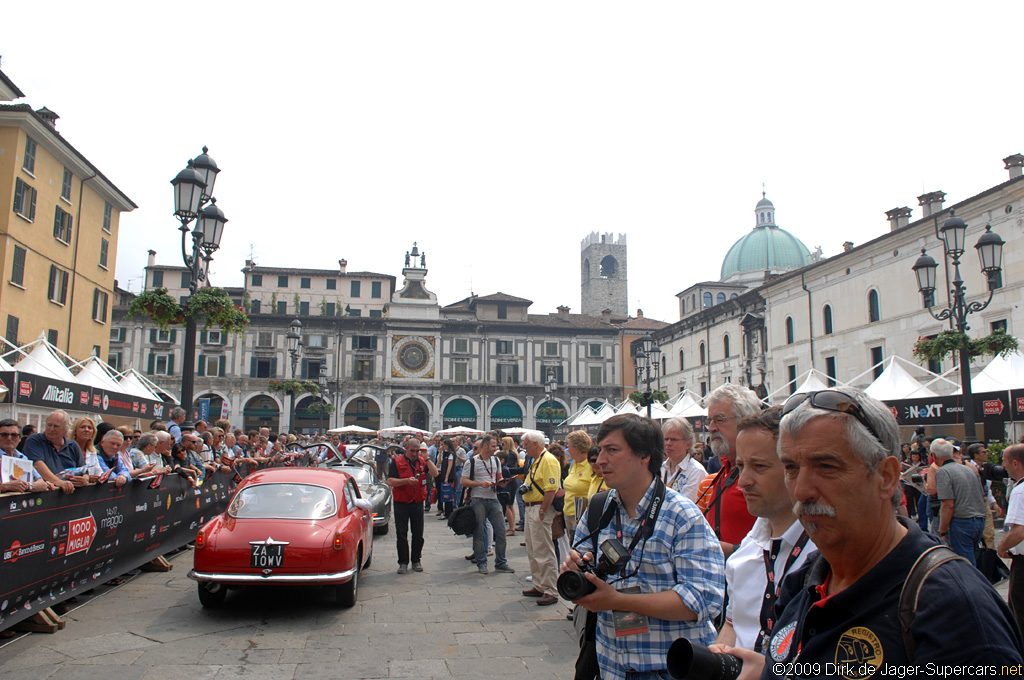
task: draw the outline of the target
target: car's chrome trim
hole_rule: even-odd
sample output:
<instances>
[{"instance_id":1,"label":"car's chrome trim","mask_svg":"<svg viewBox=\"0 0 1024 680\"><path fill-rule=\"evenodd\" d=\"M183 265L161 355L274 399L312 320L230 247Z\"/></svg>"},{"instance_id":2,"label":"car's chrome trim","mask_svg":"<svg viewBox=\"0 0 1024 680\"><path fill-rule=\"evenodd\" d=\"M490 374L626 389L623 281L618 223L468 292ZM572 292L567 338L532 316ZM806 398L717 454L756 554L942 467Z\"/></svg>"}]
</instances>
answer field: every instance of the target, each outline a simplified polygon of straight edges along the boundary
<instances>
[{"instance_id":1,"label":"car's chrome trim","mask_svg":"<svg viewBox=\"0 0 1024 680\"><path fill-rule=\"evenodd\" d=\"M308 584L313 583L335 583L348 581L356 574L356 568L331 574L273 574L266 576L259 574L225 574L197 572L193 569L188 572L187 577L198 582L214 582L230 584L235 583L243 584L248 583Z\"/></svg>"}]
</instances>

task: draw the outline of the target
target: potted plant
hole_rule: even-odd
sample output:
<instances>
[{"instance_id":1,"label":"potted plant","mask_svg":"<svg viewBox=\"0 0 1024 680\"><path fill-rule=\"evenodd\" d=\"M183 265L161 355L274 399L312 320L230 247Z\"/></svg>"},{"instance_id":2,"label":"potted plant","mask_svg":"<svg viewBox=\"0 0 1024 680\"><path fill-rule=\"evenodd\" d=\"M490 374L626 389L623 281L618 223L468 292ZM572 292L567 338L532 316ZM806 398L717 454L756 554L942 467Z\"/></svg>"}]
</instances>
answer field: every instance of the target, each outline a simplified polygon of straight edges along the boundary
<instances>
[{"instance_id":1,"label":"potted plant","mask_svg":"<svg viewBox=\"0 0 1024 680\"><path fill-rule=\"evenodd\" d=\"M242 334L248 325L248 317L243 309L234 305L224 290L217 288L202 288L190 297L186 306L182 306L170 296L165 288L158 288L148 290L135 297L129 307L128 317L145 316L163 330L173 325L184 325L187 316L201 322L204 331L217 324L223 332Z\"/></svg>"},{"instance_id":2,"label":"potted plant","mask_svg":"<svg viewBox=\"0 0 1024 680\"><path fill-rule=\"evenodd\" d=\"M965 347L971 360L981 355L1004 356L1018 350L1018 343L1016 338L1007 334L1002 329L998 329L988 336L972 340L964 333L953 330L944 331L933 338L918 338L913 347L913 353L922 364L928 361L942 361L948 354L958 352Z\"/></svg>"},{"instance_id":3,"label":"potted plant","mask_svg":"<svg viewBox=\"0 0 1024 680\"><path fill-rule=\"evenodd\" d=\"M146 316L162 330L166 330L173 325L181 325L185 320L183 308L168 293L166 288L157 288L144 291L135 297L130 304L128 312L128 317Z\"/></svg>"}]
</instances>

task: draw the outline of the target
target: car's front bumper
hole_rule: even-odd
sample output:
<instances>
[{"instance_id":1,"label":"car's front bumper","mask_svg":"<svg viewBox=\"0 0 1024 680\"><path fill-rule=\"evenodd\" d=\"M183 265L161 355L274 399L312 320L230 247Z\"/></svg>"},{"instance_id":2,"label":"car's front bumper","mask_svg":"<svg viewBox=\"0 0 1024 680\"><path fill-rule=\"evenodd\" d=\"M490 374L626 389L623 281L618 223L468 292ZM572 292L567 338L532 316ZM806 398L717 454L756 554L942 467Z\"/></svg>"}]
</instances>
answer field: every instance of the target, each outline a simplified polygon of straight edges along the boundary
<instances>
[{"instance_id":1,"label":"car's front bumper","mask_svg":"<svg viewBox=\"0 0 1024 680\"><path fill-rule=\"evenodd\" d=\"M348 582L355 575L356 568L340 572L323 574L230 574L199 572L193 569L188 573L187 577L198 582L212 582L226 584L278 584L283 585L292 584L296 585L311 584L335 584Z\"/></svg>"}]
</instances>

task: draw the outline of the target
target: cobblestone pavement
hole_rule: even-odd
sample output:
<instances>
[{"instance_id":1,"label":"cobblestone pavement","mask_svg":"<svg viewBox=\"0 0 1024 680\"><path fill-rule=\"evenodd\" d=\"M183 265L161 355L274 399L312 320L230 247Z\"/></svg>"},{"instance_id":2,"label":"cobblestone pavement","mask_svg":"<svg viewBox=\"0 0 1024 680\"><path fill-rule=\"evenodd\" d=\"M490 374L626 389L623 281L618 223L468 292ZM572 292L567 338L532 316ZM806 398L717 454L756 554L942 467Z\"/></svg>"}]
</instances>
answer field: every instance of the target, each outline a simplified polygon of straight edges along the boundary
<instances>
[{"instance_id":1,"label":"cobblestone pavement","mask_svg":"<svg viewBox=\"0 0 1024 680\"><path fill-rule=\"evenodd\" d=\"M320 589L271 588L231 591L223 608L208 611L199 606L195 584L186 578L193 557L190 551L171 558L174 568L169 573L143 573L66 614L67 628L53 635L32 634L9 641L0 648L0 678L7 680L41 680L52 677L62 680L191 680L239 678L298 679L427 678L497 678L529 675L530 679L572 679L577 650L565 602L543 608L519 592L527 586L528 565L521 535L509 538L509 561L518 573L480 575L464 555L470 552L471 539L457 537L429 512L426 521L425 572L397 576L394 532L375 538L373 562L360 581L357 605L350 609L338 609Z\"/></svg>"}]
</instances>

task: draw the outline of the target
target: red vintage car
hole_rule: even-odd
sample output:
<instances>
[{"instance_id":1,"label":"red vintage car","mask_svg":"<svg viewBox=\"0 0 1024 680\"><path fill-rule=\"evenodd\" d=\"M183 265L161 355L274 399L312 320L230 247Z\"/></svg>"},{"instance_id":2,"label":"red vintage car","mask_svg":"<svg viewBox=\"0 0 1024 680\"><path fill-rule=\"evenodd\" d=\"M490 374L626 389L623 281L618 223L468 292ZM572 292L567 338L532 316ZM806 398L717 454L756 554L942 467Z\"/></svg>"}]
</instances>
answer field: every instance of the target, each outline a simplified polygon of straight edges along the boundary
<instances>
[{"instance_id":1,"label":"red vintage car","mask_svg":"<svg viewBox=\"0 0 1024 680\"><path fill-rule=\"evenodd\" d=\"M370 501L361 498L356 482L345 472L335 469L311 468L272 468L253 473L240 484L226 511L201 528L196 536L193 569L187 576L198 582L199 601L207 608L223 603L229 587L260 584L328 586L334 590L337 604L350 608L356 601L360 570L371 563L373 530Z\"/></svg>"}]
</instances>

